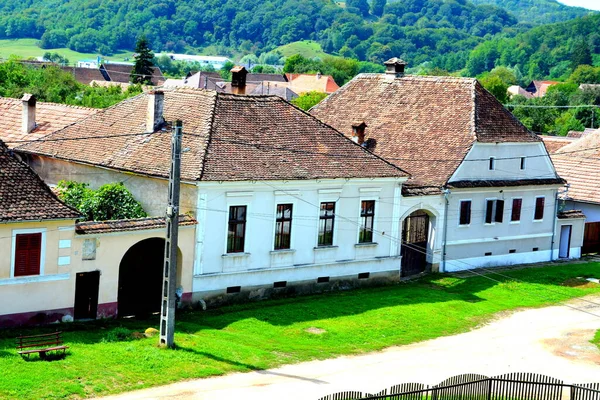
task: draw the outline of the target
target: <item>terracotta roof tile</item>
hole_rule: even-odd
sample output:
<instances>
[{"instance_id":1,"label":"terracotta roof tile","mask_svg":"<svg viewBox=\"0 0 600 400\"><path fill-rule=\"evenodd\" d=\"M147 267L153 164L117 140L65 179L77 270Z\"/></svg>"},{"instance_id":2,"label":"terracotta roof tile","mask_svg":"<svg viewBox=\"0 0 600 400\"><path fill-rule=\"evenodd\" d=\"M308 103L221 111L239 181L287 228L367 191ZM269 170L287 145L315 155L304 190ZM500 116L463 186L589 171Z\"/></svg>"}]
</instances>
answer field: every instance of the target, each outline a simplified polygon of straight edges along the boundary
<instances>
[{"instance_id":1,"label":"terracotta roof tile","mask_svg":"<svg viewBox=\"0 0 600 400\"><path fill-rule=\"evenodd\" d=\"M488 92L474 79L467 78L407 76L392 78L383 74L361 74L309 111L323 121L351 137L352 133L351 125L355 121L364 121L368 126L365 131L365 138L374 142L373 152L409 172L413 177L404 185L408 187L439 188L446 183L476 140L484 142L535 142L541 140L530 132Z\"/></svg>"},{"instance_id":2,"label":"terracotta roof tile","mask_svg":"<svg viewBox=\"0 0 600 400\"><path fill-rule=\"evenodd\" d=\"M295 92L301 94L306 92L315 91L325 93L332 93L339 89L339 87L332 77L328 75L312 74L293 74L289 73L287 77L289 84L289 88Z\"/></svg>"},{"instance_id":3,"label":"terracotta roof tile","mask_svg":"<svg viewBox=\"0 0 600 400\"><path fill-rule=\"evenodd\" d=\"M155 229L166 228L166 224L165 217L154 217L150 218L131 219L102 221L91 221L81 222L76 224L76 233L80 235L109 233L131 231ZM189 226L196 225L197 221L193 218L187 215L179 215L179 226Z\"/></svg>"},{"instance_id":4,"label":"terracotta roof tile","mask_svg":"<svg viewBox=\"0 0 600 400\"><path fill-rule=\"evenodd\" d=\"M576 138L566 137L562 136L558 136L538 135L543 141L546 147L547 151L551 154L556 152L563 147L568 145L576 140Z\"/></svg>"},{"instance_id":5,"label":"terracotta roof tile","mask_svg":"<svg viewBox=\"0 0 600 400\"><path fill-rule=\"evenodd\" d=\"M555 153L551 155L552 160L559 175L567 180L570 185L568 193L568 197L577 201L588 202L600 204L600 131L590 134L560 149Z\"/></svg>"},{"instance_id":6,"label":"terracotta roof tile","mask_svg":"<svg viewBox=\"0 0 600 400\"><path fill-rule=\"evenodd\" d=\"M110 63L101 65L100 70L106 72L108 76L107 80L117 82L126 83L130 82L131 73L134 65L120 64L113 64ZM153 85L158 86L162 85L166 81L159 67L152 67L153 72L151 81Z\"/></svg>"},{"instance_id":7,"label":"terracotta roof tile","mask_svg":"<svg viewBox=\"0 0 600 400\"><path fill-rule=\"evenodd\" d=\"M19 143L11 143L11 141L31 140L37 139L54 132L96 113L97 109L52 103L37 102L36 107L36 120L37 126L31 133L24 133L22 130L22 101L18 99L0 97L0 121L2 121L2 130L0 130L0 140L7 142L6 145L10 147L16 147Z\"/></svg>"},{"instance_id":8,"label":"terracotta roof tile","mask_svg":"<svg viewBox=\"0 0 600 400\"><path fill-rule=\"evenodd\" d=\"M168 121L182 120L184 129L183 148L190 148L182 157L182 180L226 181L374 177L399 177L407 174L346 138L342 134L280 98L275 96L241 96L196 89L181 88L176 90L164 89L164 118ZM148 95L142 94L99 112L82 123L73 125L50 136L53 139L87 137L83 140L38 142L25 145L18 150L41 154L57 158L160 177L168 177L170 165L170 147L171 133L166 130L144 135L145 129ZM133 136L101 138L113 134L137 134Z\"/></svg>"},{"instance_id":9,"label":"terracotta roof tile","mask_svg":"<svg viewBox=\"0 0 600 400\"><path fill-rule=\"evenodd\" d=\"M18 222L40 220L67 219L75 219L80 217L80 213L61 202L37 174L24 163L18 160L6 146L0 140L0 222Z\"/></svg>"},{"instance_id":10,"label":"terracotta roof tile","mask_svg":"<svg viewBox=\"0 0 600 400\"><path fill-rule=\"evenodd\" d=\"M557 213L557 218L560 219L571 219L586 218L585 214L580 210L565 210Z\"/></svg>"}]
</instances>

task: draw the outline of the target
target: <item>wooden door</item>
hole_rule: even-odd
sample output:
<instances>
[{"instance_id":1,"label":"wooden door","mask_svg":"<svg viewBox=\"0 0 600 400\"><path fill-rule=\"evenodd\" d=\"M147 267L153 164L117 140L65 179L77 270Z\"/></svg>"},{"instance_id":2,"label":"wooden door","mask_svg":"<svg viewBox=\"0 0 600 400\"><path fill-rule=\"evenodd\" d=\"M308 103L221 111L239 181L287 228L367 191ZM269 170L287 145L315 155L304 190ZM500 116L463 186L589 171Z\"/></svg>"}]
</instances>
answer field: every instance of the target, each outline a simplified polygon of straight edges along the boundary
<instances>
[{"instance_id":1,"label":"wooden door","mask_svg":"<svg viewBox=\"0 0 600 400\"><path fill-rule=\"evenodd\" d=\"M74 319L96 319L97 313L99 290L99 285L100 271L93 271L91 272L87 272L77 273L76 278L75 303L74 310Z\"/></svg>"},{"instance_id":2,"label":"wooden door","mask_svg":"<svg viewBox=\"0 0 600 400\"><path fill-rule=\"evenodd\" d=\"M427 264L428 238L429 232L429 216L425 212L417 211L404 220L402 234L402 252L401 250L402 259L401 276L409 276L421 273L425 271Z\"/></svg>"}]
</instances>

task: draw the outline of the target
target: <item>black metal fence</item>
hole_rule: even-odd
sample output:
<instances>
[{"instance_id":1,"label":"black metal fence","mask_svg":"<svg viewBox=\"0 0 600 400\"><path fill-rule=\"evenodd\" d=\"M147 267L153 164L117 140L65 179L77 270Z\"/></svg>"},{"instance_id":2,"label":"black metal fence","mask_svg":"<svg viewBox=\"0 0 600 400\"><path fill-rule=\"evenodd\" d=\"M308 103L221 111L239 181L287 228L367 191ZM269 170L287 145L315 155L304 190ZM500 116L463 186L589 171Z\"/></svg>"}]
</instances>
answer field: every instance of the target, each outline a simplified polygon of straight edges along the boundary
<instances>
[{"instance_id":1,"label":"black metal fence","mask_svg":"<svg viewBox=\"0 0 600 400\"><path fill-rule=\"evenodd\" d=\"M428 386L421 383L407 383L393 386L378 393L372 394L354 391L336 393L321 398L320 400L417 400L600 400L600 383L582 384L565 384L561 380L548 376L532 373L512 373L491 377L475 374L466 374L455 376L433 386Z\"/></svg>"}]
</instances>

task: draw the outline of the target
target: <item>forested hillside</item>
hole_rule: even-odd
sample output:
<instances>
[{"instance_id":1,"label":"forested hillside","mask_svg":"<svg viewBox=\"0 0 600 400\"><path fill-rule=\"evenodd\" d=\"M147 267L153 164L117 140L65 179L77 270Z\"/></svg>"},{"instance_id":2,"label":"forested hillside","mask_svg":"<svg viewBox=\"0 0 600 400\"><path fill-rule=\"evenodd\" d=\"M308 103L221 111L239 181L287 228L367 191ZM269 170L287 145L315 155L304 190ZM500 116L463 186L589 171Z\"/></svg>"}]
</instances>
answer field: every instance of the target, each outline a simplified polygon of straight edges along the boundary
<instances>
[{"instance_id":1,"label":"forested hillside","mask_svg":"<svg viewBox=\"0 0 600 400\"><path fill-rule=\"evenodd\" d=\"M507 29L514 33L517 19L502 9L488 5L475 5L465 0L406 0L386 4L386 0L347 0L344 7L331 0L127 0L3 0L0 4L0 39L33 37L40 39L41 47L49 49L63 47L82 52L97 52L107 56L118 49L133 49L137 36L146 35L154 51L169 51L202 50L209 46L219 52L262 52L297 40L310 39L318 41L327 52L379 62L393 55L406 57L414 64L440 56L446 69L456 69L463 66L469 51L483 40Z\"/></svg>"},{"instance_id":2,"label":"forested hillside","mask_svg":"<svg viewBox=\"0 0 600 400\"><path fill-rule=\"evenodd\" d=\"M522 75L533 79L548 78L553 78L557 79L569 74L577 65L586 64L600 64L600 14L595 14L563 23L540 26L511 38L498 38L487 41L478 46L471 54L468 61L466 73L470 76L476 76L497 66L509 66L516 67Z\"/></svg>"},{"instance_id":3,"label":"forested hillside","mask_svg":"<svg viewBox=\"0 0 600 400\"><path fill-rule=\"evenodd\" d=\"M537 25L550 23L561 22L593 13L592 11L577 7L572 7L564 5L555 0L470 0L476 4L489 4L498 6L508 11L517 17L519 21L532 23Z\"/></svg>"}]
</instances>

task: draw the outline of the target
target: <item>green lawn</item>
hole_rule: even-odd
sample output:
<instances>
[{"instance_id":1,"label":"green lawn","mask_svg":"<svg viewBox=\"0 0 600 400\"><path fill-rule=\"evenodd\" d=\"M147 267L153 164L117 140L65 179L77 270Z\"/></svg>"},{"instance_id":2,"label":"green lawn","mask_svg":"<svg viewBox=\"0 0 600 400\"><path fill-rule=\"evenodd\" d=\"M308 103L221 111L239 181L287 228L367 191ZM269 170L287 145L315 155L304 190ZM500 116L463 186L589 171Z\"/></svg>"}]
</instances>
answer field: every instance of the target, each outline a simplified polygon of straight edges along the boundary
<instances>
[{"instance_id":1,"label":"green lawn","mask_svg":"<svg viewBox=\"0 0 600 400\"><path fill-rule=\"evenodd\" d=\"M0 398L36 399L41 398L72 398L104 395L187 379L219 375L235 371L249 371L309 360L329 358L345 354L357 354L467 331L490 319L497 312L525 307L537 307L592 293L600 293L600 288L574 278L579 277L600 276L600 264L565 264L504 272L516 280L489 275L499 283L482 277L461 278L445 275L434 275L412 282L383 287L245 304L204 312L179 313L175 339L178 346L176 351L157 347L157 337L119 341L119 333L142 332L149 326L156 326L157 321L105 321L60 326L71 351L65 359L48 362L35 359L28 362L17 355L14 349L14 339L18 334L39 333L54 329L0 331Z\"/></svg>"},{"instance_id":2,"label":"green lawn","mask_svg":"<svg viewBox=\"0 0 600 400\"><path fill-rule=\"evenodd\" d=\"M596 344L600 349L600 330L598 330L595 335L594 339L591 340L591 343Z\"/></svg>"},{"instance_id":3,"label":"green lawn","mask_svg":"<svg viewBox=\"0 0 600 400\"><path fill-rule=\"evenodd\" d=\"M279 51L283 56L288 57L297 54L299 54L307 58L321 57L328 56L328 54L324 52L319 43L314 41L308 40L298 41L277 47L274 51Z\"/></svg>"},{"instance_id":4,"label":"green lawn","mask_svg":"<svg viewBox=\"0 0 600 400\"><path fill-rule=\"evenodd\" d=\"M51 52L56 53L68 59L70 64L75 64L77 61L87 59L96 59L98 54L88 53L80 53L67 48L49 49L42 49L35 44L39 41L35 39L5 39L0 41L0 58L7 58L13 55L17 56L20 58L33 58L42 56L46 52ZM132 52L120 52L114 55L102 58L114 61L122 61L126 58L132 59Z\"/></svg>"}]
</instances>

